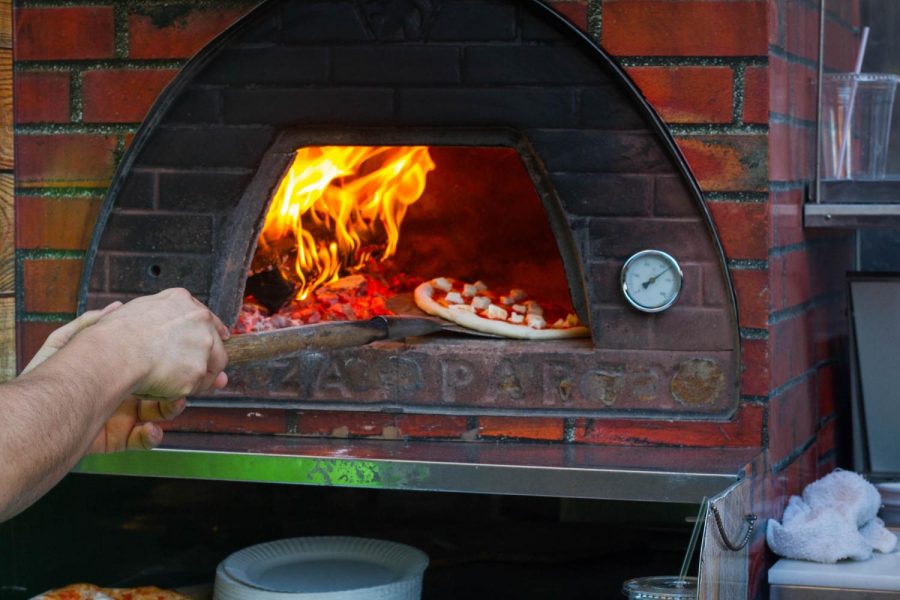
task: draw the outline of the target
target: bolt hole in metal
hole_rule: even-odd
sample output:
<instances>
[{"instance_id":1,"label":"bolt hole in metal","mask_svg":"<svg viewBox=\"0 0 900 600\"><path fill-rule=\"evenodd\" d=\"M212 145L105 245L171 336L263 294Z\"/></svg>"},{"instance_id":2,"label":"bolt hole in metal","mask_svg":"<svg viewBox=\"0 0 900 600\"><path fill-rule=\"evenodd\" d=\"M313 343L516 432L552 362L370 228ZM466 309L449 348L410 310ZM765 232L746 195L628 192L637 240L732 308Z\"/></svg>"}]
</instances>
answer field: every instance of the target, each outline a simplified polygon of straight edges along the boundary
<instances>
[{"instance_id":1,"label":"bolt hole in metal","mask_svg":"<svg viewBox=\"0 0 900 600\"><path fill-rule=\"evenodd\" d=\"M147 270L148 275L155 278L160 276L162 272L162 268L158 265L150 265Z\"/></svg>"}]
</instances>

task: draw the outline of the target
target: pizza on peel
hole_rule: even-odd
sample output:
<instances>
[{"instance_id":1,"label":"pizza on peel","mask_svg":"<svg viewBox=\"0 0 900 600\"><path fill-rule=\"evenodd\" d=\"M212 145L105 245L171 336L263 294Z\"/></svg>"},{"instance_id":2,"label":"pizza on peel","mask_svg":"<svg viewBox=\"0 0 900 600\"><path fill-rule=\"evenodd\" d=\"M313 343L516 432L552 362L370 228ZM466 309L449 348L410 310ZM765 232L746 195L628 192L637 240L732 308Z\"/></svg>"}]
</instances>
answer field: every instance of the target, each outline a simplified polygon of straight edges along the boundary
<instances>
[{"instance_id":1,"label":"pizza on peel","mask_svg":"<svg viewBox=\"0 0 900 600\"><path fill-rule=\"evenodd\" d=\"M513 289L503 296L494 292L481 282L468 283L447 277L439 277L421 284L414 290L414 298L417 306L427 313L450 321L469 329L515 339L541 340L584 337L589 335L589 329L582 325L575 314L558 305L532 300L523 290Z\"/></svg>"}]
</instances>

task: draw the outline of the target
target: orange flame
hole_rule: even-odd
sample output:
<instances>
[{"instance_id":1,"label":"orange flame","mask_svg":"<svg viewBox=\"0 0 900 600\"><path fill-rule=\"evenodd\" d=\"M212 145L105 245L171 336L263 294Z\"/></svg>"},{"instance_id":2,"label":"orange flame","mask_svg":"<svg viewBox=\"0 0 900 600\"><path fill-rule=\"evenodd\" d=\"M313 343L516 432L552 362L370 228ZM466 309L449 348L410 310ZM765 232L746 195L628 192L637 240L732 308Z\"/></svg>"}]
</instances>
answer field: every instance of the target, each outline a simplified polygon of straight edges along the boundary
<instances>
[{"instance_id":1,"label":"orange flame","mask_svg":"<svg viewBox=\"0 0 900 600\"><path fill-rule=\"evenodd\" d=\"M258 245L265 250L286 236L293 236L297 241L293 279L299 280L297 298L302 300L322 284L338 279L342 274L359 269L372 257L383 260L395 254L401 224L408 207L419 199L424 191L426 176L435 166L426 147L399 147L324 146L299 149L289 170L280 183L268 211Z\"/></svg>"}]
</instances>

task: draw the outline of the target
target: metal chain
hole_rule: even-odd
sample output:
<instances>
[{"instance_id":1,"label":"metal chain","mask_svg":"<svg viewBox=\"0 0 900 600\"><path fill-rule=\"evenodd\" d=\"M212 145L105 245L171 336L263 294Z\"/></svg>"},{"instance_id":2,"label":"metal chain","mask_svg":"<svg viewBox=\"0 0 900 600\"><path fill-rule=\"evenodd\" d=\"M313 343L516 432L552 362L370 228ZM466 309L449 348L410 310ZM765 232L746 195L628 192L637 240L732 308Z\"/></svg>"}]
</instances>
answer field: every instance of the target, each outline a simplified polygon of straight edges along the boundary
<instances>
[{"instance_id":1,"label":"metal chain","mask_svg":"<svg viewBox=\"0 0 900 600\"><path fill-rule=\"evenodd\" d=\"M716 506L710 505L716 524L718 530L723 543L729 550L737 552L744 548L749 542L757 520L758 518L756 514L747 514L744 518L747 524L747 528L739 543L736 544L731 541L725 531L723 523L719 512Z\"/></svg>"}]
</instances>

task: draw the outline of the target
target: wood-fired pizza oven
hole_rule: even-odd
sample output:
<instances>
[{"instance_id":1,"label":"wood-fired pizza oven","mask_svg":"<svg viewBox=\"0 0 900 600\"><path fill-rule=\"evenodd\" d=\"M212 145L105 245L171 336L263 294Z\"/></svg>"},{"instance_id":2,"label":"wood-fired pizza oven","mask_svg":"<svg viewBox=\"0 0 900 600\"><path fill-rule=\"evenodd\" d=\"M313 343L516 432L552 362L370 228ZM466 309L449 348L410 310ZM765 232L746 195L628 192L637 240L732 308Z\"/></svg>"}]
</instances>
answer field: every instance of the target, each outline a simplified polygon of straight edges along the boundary
<instances>
[{"instance_id":1,"label":"wood-fired pizza oven","mask_svg":"<svg viewBox=\"0 0 900 600\"><path fill-rule=\"evenodd\" d=\"M228 388L194 405L423 413L463 417L510 414L554 417L689 416L728 417L738 404L739 345L733 294L720 245L697 186L665 127L614 61L576 29L539 2L508 0L269 1L264 3L196 56L162 95L132 143L111 186L87 258L80 298L81 310L177 285L187 287L232 325L238 317L260 226L274 191L297 149L324 146L428 146L435 161L422 201L409 207L396 254L404 269L421 277L508 278L564 297L592 333L589 339L533 342L438 335L235 367ZM623 262L635 252L649 248L661 249L678 259L684 272L684 290L675 306L659 314L639 314L623 299L619 278Z\"/></svg>"}]
</instances>

